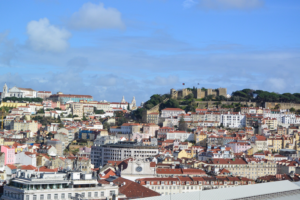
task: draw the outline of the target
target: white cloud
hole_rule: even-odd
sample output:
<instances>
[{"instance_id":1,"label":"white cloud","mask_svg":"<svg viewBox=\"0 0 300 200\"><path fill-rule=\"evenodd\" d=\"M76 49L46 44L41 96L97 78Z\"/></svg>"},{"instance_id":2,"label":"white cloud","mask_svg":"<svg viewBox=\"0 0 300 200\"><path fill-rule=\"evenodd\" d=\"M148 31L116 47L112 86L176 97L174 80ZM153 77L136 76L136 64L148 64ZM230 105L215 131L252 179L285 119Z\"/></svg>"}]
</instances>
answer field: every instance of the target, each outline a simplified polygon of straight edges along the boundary
<instances>
[{"instance_id":1,"label":"white cloud","mask_svg":"<svg viewBox=\"0 0 300 200\"><path fill-rule=\"evenodd\" d=\"M232 9L239 10L243 10L254 9L262 7L264 5L264 1L262 0L200 0L199 5L199 7L203 9L214 10L228 10Z\"/></svg>"},{"instance_id":2,"label":"white cloud","mask_svg":"<svg viewBox=\"0 0 300 200\"><path fill-rule=\"evenodd\" d=\"M183 7L185 8L189 8L193 6L199 2L195 2L194 0L185 0L183 3Z\"/></svg>"},{"instance_id":3,"label":"white cloud","mask_svg":"<svg viewBox=\"0 0 300 200\"><path fill-rule=\"evenodd\" d=\"M81 7L79 11L74 13L71 17L68 23L69 27L75 29L110 29L117 28L121 29L125 27L125 26L121 18L121 14L117 9L111 8L104 8L104 4L102 2L98 5L90 3L86 3Z\"/></svg>"},{"instance_id":4,"label":"white cloud","mask_svg":"<svg viewBox=\"0 0 300 200\"><path fill-rule=\"evenodd\" d=\"M71 33L64 29L61 29L57 27L50 24L48 19L47 18L43 18L38 21L33 21L29 22L27 26L28 42L31 47L35 50L38 51L42 51L59 52L63 51L68 47L68 43L67 40L71 37Z\"/></svg>"}]
</instances>

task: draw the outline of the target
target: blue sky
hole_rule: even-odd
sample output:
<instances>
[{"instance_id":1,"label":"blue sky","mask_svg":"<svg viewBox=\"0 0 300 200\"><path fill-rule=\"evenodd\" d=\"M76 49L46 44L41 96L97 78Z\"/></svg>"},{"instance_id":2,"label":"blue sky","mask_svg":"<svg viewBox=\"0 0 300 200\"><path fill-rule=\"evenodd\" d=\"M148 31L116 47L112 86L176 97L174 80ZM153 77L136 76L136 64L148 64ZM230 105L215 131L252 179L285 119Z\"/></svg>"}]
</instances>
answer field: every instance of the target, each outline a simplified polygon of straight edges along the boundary
<instances>
[{"instance_id":1,"label":"blue sky","mask_svg":"<svg viewBox=\"0 0 300 200\"><path fill-rule=\"evenodd\" d=\"M300 84L298 76L300 72L300 0L153 0L108 0L99 1L63 0L6 1L0 0L0 85L28 87L38 90L49 90L55 93L59 91L68 94L90 94L97 100L120 101L123 95L129 102L135 95L138 102L145 101L153 94L169 93L170 88L181 89L183 81L188 87L197 86L209 88L228 87L228 93L243 88L260 89L277 92L299 92Z\"/></svg>"}]
</instances>

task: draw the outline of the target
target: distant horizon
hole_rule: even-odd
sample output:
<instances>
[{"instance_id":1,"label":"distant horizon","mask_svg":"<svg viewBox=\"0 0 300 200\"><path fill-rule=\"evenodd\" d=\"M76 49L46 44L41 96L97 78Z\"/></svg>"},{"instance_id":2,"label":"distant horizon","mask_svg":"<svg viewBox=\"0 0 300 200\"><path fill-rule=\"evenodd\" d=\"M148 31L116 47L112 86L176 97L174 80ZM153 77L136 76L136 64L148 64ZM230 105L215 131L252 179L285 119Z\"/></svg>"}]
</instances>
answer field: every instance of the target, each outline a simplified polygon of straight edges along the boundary
<instances>
[{"instance_id":1,"label":"distant horizon","mask_svg":"<svg viewBox=\"0 0 300 200\"><path fill-rule=\"evenodd\" d=\"M265 91L297 93L300 89L300 83L298 77L300 73L300 50L299 35L300 1L290 0L257 0L249 2L249 0L230 1L208 0L182 0L178 1L162 0L141 1L95 0L91 1L83 0L74 1L50 0L31 0L18 2L0 1L0 17L1 21L0 34L0 85L18 86L41 91L62 92L66 94L88 94L97 100L118 101L124 96L127 100L135 96L138 105L148 100L152 94L168 94L171 88L178 89L183 87L227 88L228 94L243 88L261 89Z\"/></svg>"}]
</instances>

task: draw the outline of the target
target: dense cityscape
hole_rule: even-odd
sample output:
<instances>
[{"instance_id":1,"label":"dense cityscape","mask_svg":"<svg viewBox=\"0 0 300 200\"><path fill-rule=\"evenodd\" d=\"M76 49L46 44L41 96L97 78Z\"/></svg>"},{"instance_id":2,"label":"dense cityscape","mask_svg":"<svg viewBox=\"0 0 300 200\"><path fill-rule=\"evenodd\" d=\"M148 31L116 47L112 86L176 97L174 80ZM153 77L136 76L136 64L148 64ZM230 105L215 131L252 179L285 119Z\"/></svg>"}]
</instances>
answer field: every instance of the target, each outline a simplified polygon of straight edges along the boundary
<instances>
[{"instance_id":1,"label":"dense cityscape","mask_svg":"<svg viewBox=\"0 0 300 200\"><path fill-rule=\"evenodd\" d=\"M271 200L300 200L300 54L300 0L100 0L27 0L23 1L0 1L0 200Z\"/></svg>"},{"instance_id":2,"label":"dense cityscape","mask_svg":"<svg viewBox=\"0 0 300 200\"><path fill-rule=\"evenodd\" d=\"M246 89L227 94L227 88L211 89L184 88L180 90L170 89L170 93L162 95L154 94L147 102L137 105L135 97L128 103L123 96L119 102L95 101L91 95L83 94L64 94L60 92L54 94L50 91L39 91L29 88L14 87L10 88L5 83L1 96L1 139L0 174L3 191L1 199L24 199L28 200L49 199L129 199L164 196L201 191L258 185L264 183L281 181L300 182L299 152L300 146L300 115L296 114L300 105L296 103L261 102L261 98L267 98L265 92ZM252 97L250 101L233 101L246 96ZM292 191L286 189L280 192L285 195ZM266 190L266 195L274 192ZM259 104L263 107L252 107ZM251 196L256 197L255 192ZM265 107L271 105L275 107Z\"/></svg>"}]
</instances>

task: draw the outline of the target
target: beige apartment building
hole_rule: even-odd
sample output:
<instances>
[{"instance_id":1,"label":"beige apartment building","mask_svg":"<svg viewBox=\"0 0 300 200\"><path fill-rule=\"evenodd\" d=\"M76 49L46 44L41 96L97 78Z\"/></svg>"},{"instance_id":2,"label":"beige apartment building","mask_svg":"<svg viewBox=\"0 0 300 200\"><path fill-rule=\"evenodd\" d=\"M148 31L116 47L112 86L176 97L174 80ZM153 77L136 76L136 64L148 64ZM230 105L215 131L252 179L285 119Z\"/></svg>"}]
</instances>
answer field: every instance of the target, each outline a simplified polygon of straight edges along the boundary
<instances>
[{"instance_id":1,"label":"beige apartment building","mask_svg":"<svg viewBox=\"0 0 300 200\"><path fill-rule=\"evenodd\" d=\"M12 121L10 128L11 130L24 131L29 130L33 133L36 133L38 130L38 122L36 121L17 120L13 120L15 121Z\"/></svg>"},{"instance_id":2,"label":"beige apartment building","mask_svg":"<svg viewBox=\"0 0 300 200\"><path fill-rule=\"evenodd\" d=\"M81 103L73 103L72 106L72 110L73 116L76 115L81 118L83 117L83 104Z\"/></svg>"},{"instance_id":3,"label":"beige apartment building","mask_svg":"<svg viewBox=\"0 0 300 200\"><path fill-rule=\"evenodd\" d=\"M263 118L263 124L266 124L267 125L269 130L273 130L277 129L278 122L276 118Z\"/></svg>"},{"instance_id":4,"label":"beige apartment building","mask_svg":"<svg viewBox=\"0 0 300 200\"><path fill-rule=\"evenodd\" d=\"M215 167L215 169L221 169L225 168L231 172L233 176L237 176L244 177L252 179L256 179L258 177L270 175L276 175L277 171L277 167L276 162L272 161L264 160L266 161L261 161L260 159L254 158L248 158L245 160L241 158L237 158L235 159L214 159L209 161L208 164Z\"/></svg>"}]
</instances>

